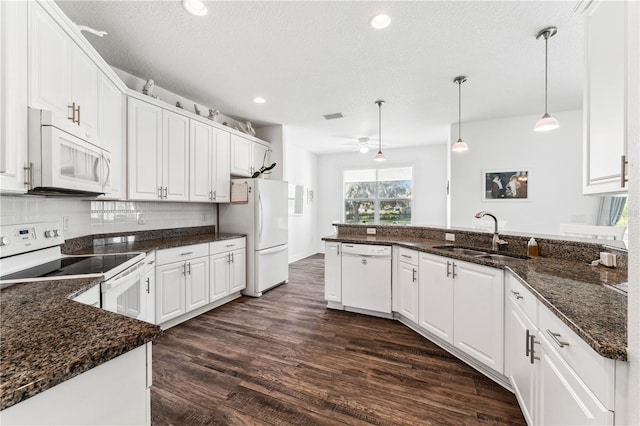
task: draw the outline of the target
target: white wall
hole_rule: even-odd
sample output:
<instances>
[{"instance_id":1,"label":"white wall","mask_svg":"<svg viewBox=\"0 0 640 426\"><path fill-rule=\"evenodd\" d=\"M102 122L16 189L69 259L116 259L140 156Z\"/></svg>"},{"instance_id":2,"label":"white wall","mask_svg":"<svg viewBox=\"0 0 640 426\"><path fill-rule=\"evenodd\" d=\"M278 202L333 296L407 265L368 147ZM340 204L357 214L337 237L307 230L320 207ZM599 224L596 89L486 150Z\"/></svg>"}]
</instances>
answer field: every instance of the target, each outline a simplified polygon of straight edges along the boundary
<instances>
[{"instance_id":1,"label":"white wall","mask_svg":"<svg viewBox=\"0 0 640 426\"><path fill-rule=\"evenodd\" d=\"M553 114L559 120L560 128L549 132L533 132L533 126L540 116L532 115L466 123L462 123L462 135L469 148L468 152L451 154L451 227L469 228L475 213L482 210L487 210L495 214L501 221L505 221L505 231L545 234L559 234L559 223L575 223L596 224L600 197L582 196L582 111L568 111ZM482 201L482 194L484 190L481 171L529 171L529 197L528 201L512 200ZM451 125L451 140L457 140L457 126Z\"/></svg>"},{"instance_id":2,"label":"white wall","mask_svg":"<svg viewBox=\"0 0 640 426\"><path fill-rule=\"evenodd\" d=\"M446 214L446 172L447 160L445 144L420 147L383 150L388 160L381 164L374 162L373 157L375 153L362 154L358 152L342 154L330 154L318 156L318 232L319 238L335 233L331 224L335 220L343 221L343 171L347 169L359 169L368 168L412 165L414 169L413 204L412 208L413 224L422 225L445 226ZM324 251L322 241L318 241L320 251Z\"/></svg>"},{"instance_id":3,"label":"white wall","mask_svg":"<svg viewBox=\"0 0 640 426\"><path fill-rule=\"evenodd\" d=\"M151 202L115 201L89 201L65 198L50 198L35 196L10 196L2 195L0 199L1 208L0 223L6 225L45 221L58 221L62 224L63 217L68 217L68 229L64 231L65 238L69 238L98 233L109 233L185 227L215 225L217 220L215 205L203 203Z\"/></svg>"},{"instance_id":4,"label":"white wall","mask_svg":"<svg viewBox=\"0 0 640 426\"><path fill-rule=\"evenodd\" d=\"M285 161L285 179L291 184L304 186L305 190L302 215L289 216L289 262L298 260L318 252L317 217L318 205L322 202L318 194L318 159L316 155L309 152L304 149L290 144L286 144ZM309 191L313 191L313 197L309 196Z\"/></svg>"}]
</instances>

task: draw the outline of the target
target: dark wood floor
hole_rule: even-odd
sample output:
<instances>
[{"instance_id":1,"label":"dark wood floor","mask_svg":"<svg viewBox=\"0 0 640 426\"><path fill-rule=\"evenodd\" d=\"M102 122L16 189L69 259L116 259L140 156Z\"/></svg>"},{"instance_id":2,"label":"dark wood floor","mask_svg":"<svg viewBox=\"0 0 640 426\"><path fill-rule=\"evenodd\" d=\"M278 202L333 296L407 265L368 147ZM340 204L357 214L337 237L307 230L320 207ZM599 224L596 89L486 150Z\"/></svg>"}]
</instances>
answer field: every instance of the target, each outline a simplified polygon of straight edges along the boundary
<instances>
[{"instance_id":1,"label":"dark wood floor","mask_svg":"<svg viewBox=\"0 0 640 426\"><path fill-rule=\"evenodd\" d=\"M512 394L398 322L339 311L327 310L323 297L323 256L315 255L290 265L290 282L264 294L262 298L242 298L168 330L153 346L152 425L197 425L201 424L255 425L372 424L376 425L481 424L526 424Z\"/></svg>"}]
</instances>

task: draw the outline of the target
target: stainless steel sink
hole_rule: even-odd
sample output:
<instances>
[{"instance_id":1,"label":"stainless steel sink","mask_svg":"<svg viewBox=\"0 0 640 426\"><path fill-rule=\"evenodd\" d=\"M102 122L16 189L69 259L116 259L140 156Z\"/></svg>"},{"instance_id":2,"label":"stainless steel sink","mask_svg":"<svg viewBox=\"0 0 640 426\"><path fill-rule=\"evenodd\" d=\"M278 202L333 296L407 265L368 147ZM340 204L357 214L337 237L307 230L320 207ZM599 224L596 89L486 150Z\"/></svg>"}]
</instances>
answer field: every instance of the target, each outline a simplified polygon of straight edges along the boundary
<instances>
[{"instance_id":1,"label":"stainless steel sink","mask_svg":"<svg viewBox=\"0 0 640 426\"><path fill-rule=\"evenodd\" d=\"M487 255L488 253L483 251L452 246L437 246L432 248L451 252L464 255L475 256Z\"/></svg>"}]
</instances>

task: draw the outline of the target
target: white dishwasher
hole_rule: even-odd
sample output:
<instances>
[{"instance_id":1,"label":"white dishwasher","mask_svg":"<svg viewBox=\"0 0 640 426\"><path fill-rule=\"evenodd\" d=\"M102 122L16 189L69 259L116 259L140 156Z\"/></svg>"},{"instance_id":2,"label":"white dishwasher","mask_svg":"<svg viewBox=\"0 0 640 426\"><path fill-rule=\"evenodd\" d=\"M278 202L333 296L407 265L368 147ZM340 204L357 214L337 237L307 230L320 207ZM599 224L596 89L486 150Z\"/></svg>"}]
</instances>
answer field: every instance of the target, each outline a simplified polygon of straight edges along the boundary
<instances>
[{"instance_id":1,"label":"white dishwasher","mask_svg":"<svg viewBox=\"0 0 640 426\"><path fill-rule=\"evenodd\" d=\"M391 314L391 246L356 244L348 244L342 243L342 302L345 307L349 307Z\"/></svg>"}]
</instances>

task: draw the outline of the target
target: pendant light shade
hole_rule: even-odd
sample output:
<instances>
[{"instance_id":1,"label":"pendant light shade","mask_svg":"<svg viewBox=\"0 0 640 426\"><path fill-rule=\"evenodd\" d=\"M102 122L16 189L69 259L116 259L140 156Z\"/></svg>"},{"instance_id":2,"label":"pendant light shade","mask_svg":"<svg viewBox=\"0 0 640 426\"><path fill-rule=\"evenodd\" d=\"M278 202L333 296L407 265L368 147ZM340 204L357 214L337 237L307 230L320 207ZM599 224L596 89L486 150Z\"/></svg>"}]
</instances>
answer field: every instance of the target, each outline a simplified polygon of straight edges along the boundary
<instances>
[{"instance_id":1,"label":"pendant light shade","mask_svg":"<svg viewBox=\"0 0 640 426\"><path fill-rule=\"evenodd\" d=\"M459 107L458 126L458 130L459 136L457 141L452 147L452 152L463 152L468 150L467 144L462 140L461 135L461 87L462 83L466 82L467 80L466 76L459 76L454 78L453 82L458 84L459 90Z\"/></svg>"},{"instance_id":2,"label":"pendant light shade","mask_svg":"<svg viewBox=\"0 0 640 426\"><path fill-rule=\"evenodd\" d=\"M379 150L376 155L375 154L374 160L380 162L387 160L381 150L381 140L382 142L381 133L381 109L382 105L386 102L383 100L379 100L374 103L378 105L379 113Z\"/></svg>"},{"instance_id":3,"label":"pendant light shade","mask_svg":"<svg viewBox=\"0 0 640 426\"><path fill-rule=\"evenodd\" d=\"M555 129L559 127L558 120L548 114L548 64L548 39L557 33L557 27L548 27L540 30L536 37L537 39L544 38L545 42L545 112L541 119L537 121L534 127L534 131L547 131Z\"/></svg>"}]
</instances>

